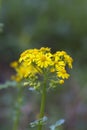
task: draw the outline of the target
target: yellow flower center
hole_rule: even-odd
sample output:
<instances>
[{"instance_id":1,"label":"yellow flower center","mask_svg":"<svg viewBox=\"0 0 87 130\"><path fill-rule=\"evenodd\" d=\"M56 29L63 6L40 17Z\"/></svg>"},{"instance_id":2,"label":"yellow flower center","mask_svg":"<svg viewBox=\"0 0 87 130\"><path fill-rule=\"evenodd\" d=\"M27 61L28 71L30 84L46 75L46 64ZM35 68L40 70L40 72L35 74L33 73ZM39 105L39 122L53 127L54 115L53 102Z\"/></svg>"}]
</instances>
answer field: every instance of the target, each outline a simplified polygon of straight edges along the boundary
<instances>
[{"instance_id":1,"label":"yellow flower center","mask_svg":"<svg viewBox=\"0 0 87 130\"><path fill-rule=\"evenodd\" d=\"M44 56L41 57L41 62L42 62L46 61L46 57Z\"/></svg>"}]
</instances>

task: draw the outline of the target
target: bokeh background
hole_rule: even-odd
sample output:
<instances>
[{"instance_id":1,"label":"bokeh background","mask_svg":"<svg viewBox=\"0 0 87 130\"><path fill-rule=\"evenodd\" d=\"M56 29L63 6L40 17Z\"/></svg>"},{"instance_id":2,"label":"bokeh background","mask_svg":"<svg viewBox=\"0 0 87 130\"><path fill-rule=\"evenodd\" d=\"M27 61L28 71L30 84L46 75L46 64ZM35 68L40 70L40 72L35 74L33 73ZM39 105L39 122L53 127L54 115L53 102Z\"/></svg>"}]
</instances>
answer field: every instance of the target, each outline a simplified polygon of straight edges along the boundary
<instances>
[{"instance_id":1,"label":"bokeh background","mask_svg":"<svg viewBox=\"0 0 87 130\"><path fill-rule=\"evenodd\" d=\"M21 52L27 49L33 48L48 47L52 48L52 52L59 50L63 50L72 56L74 60L73 64L73 68L70 72L71 76L69 80L68 79L62 87L59 86L56 90L49 92L47 96L46 114L49 118L49 123L48 125L52 124L57 120L63 118L65 119L65 124L59 129L64 130L87 130L87 1L85 0L4 0L0 1L0 84L3 84L10 79L11 76L14 72L9 65L11 62L18 59ZM12 123L13 113L13 107L17 93L15 88L10 87L6 89L0 89L0 130L11 130L13 122ZM23 105L21 109L22 114L20 123L19 130L27 130L32 128L28 128L29 122L36 119L39 112L39 107L40 97L38 94L30 92L26 87L24 94L25 96Z\"/></svg>"}]
</instances>

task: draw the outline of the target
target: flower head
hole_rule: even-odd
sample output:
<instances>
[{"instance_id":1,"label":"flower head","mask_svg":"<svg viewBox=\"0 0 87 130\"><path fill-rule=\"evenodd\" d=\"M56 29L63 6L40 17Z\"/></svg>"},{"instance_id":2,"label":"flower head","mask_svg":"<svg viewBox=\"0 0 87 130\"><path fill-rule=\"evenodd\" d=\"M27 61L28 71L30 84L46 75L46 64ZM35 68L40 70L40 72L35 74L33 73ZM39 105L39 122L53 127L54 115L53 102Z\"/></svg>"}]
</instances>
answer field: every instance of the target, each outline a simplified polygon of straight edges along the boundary
<instances>
[{"instance_id":1,"label":"flower head","mask_svg":"<svg viewBox=\"0 0 87 130\"><path fill-rule=\"evenodd\" d=\"M51 54L49 53L43 54L45 53L40 52L42 53L39 53L39 55L37 55L36 63L38 67L39 66L41 68L47 68L47 67L52 65L52 63Z\"/></svg>"},{"instance_id":2,"label":"flower head","mask_svg":"<svg viewBox=\"0 0 87 130\"><path fill-rule=\"evenodd\" d=\"M36 82L35 80L40 78L39 77L39 75L43 77L44 73L45 73L48 78L48 82L51 82L52 79L52 85L53 83L59 84L57 83L62 84L63 84L65 79L68 79L70 75L68 73L66 69L66 66L70 68L72 68L72 64L73 60L65 51L57 51L57 52L53 54L51 53L51 49L47 47L43 47L39 49L32 49L26 50L21 54L18 62L15 62L11 63L11 65L14 69L15 67L16 72L16 76L12 76L18 81L19 81L23 79L31 79L29 80L33 79L31 77L38 77L39 78L33 78L34 80L35 81L31 81L35 83L33 85L37 84L34 82ZM53 81L54 79L54 82Z\"/></svg>"}]
</instances>

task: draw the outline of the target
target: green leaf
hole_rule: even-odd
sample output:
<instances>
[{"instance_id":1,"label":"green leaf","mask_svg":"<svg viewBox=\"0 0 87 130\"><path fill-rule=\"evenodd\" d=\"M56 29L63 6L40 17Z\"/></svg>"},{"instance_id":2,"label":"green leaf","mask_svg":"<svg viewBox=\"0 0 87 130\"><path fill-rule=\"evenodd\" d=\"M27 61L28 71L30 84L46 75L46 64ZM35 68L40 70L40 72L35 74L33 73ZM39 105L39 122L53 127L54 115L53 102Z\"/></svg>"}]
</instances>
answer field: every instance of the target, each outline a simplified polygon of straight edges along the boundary
<instances>
[{"instance_id":1,"label":"green leaf","mask_svg":"<svg viewBox=\"0 0 87 130\"><path fill-rule=\"evenodd\" d=\"M7 81L3 84L0 84L0 89L4 89L10 87L14 87L18 84L14 81Z\"/></svg>"},{"instance_id":2,"label":"green leaf","mask_svg":"<svg viewBox=\"0 0 87 130\"><path fill-rule=\"evenodd\" d=\"M50 130L55 130L56 128L57 127L63 124L65 121L64 119L61 119L57 121L56 122L55 124L50 126L50 128L49 126Z\"/></svg>"},{"instance_id":3,"label":"green leaf","mask_svg":"<svg viewBox=\"0 0 87 130\"><path fill-rule=\"evenodd\" d=\"M35 121L30 123L30 126L33 127L38 126L40 123L42 125L46 123L47 119L47 117L45 115L43 118L36 120Z\"/></svg>"}]
</instances>

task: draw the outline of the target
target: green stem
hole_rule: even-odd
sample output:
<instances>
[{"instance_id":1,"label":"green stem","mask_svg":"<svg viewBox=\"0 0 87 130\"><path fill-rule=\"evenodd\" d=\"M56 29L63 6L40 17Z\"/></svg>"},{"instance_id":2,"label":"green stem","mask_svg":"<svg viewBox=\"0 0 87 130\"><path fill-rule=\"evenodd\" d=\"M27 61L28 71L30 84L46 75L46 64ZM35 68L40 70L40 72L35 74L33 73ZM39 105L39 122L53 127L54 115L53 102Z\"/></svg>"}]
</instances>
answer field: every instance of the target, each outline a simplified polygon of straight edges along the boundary
<instances>
[{"instance_id":1,"label":"green stem","mask_svg":"<svg viewBox=\"0 0 87 130\"><path fill-rule=\"evenodd\" d=\"M18 90L18 94L16 103L15 108L14 122L13 126L13 130L18 130L20 118L21 111L20 113L20 108L22 104L23 90L23 88L21 86Z\"/></svg>"},{"instance_id":2,"label":"green stem","mask_svg":"<svg viewBox=\"0 0 87 130\"><path fill-rule=\"evenodd\" d=\"M45 109L46 97L46 80L44 78L44 83L42 92L41 105L40 110L40 114L39 118L43 118ZM38 126L38 130L42 130L42 125L44 124L39 124Z\"/></svg>"}]
</instances>

